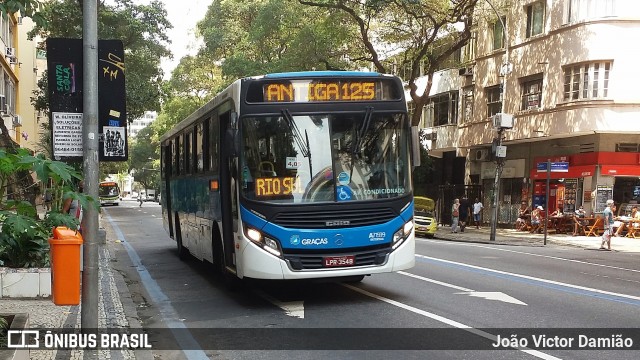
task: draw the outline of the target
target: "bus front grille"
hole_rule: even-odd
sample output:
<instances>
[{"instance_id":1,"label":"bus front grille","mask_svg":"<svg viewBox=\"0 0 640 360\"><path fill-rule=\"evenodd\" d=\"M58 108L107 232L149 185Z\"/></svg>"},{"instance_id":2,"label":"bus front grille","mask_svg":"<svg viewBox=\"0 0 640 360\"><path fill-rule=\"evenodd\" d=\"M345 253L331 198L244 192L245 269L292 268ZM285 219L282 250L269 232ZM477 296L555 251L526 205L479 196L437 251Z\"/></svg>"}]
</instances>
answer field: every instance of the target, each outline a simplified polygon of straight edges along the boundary
<instances>
[{"instance_id":1,"label":"bus front grille","mask_svg":"<svg viewBox=\"0 0 640 360\"><path fill-rule=\"evenodd\" d=\"M382 224L391 220L398 215L390 208L369 208L371 209L344 210L316 211L307 211L285 212L279 213L272 219L273 223L289 228L312 229L329 228L333 226L348 227L352 227L374 225Z\"/></svg>"},{"instance_id":2,"label":"bus front grille","mask_svg":"<svg viewBox=\"0 0 640 360\"><path fill-rule=\"evenodd\" d=\"M349 253L341 254L322 255L316 254L284 254L285 258L289 265L294 270L303 270L332 269L336 268L324 267L324 258L328 256L354 255L355 259L354 264L355 267L362 266L381 265L385 263L391 250L390 248L387 248L348 254ZM340 269L345 269L349 267L337 267Z\"/></svg>"}]
</instances>

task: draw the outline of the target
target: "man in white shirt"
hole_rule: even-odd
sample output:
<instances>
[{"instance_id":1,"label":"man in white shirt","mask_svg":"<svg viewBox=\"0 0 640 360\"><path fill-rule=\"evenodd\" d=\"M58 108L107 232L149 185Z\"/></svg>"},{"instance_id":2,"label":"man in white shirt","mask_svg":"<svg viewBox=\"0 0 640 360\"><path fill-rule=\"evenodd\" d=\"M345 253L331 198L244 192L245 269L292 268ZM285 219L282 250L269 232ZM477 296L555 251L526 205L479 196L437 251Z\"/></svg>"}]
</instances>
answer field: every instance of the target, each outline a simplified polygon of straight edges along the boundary
<instances>
[{"instance_id":1,"label":"man in white shirt","mask_svg":"<svg viewBox=\"0 0 640 360\"><path fill-rule=\"evenodd\" d=\"M475 225L476 225L476 229L480 229L479 228L481 217L481 212L483 208L483 204L480 202L478 198L476 198L474 203L473 206L473 214Z\"/></svg>"}]
</instances>

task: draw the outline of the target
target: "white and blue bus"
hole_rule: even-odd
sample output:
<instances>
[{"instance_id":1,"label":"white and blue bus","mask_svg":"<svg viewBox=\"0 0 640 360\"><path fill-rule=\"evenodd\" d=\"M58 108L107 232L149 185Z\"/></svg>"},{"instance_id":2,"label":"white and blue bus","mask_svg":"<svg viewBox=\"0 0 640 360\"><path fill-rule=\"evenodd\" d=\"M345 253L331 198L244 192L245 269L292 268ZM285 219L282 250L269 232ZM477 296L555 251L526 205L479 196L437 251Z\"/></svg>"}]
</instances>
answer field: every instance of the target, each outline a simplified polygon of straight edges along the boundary
<instances>
[{"instance_id":1,"label":"white and blue bus","mask_svg":"<svg viewBox=\"0 0 640 360\"><path fill-rule=\"evenodd\" d=\"M257 279L343 278L359 282L365 275L403 270L413 267L415 249L413 215L412 162L417 152L417 132L411 128L401 80L393 76L369 72L308 72L280 73L237 80L205 105L183 120L161 138L161 190L164 226L177 245L181 260L188 255L213 263L222 274Z\"/></svg>"}]
</instances>

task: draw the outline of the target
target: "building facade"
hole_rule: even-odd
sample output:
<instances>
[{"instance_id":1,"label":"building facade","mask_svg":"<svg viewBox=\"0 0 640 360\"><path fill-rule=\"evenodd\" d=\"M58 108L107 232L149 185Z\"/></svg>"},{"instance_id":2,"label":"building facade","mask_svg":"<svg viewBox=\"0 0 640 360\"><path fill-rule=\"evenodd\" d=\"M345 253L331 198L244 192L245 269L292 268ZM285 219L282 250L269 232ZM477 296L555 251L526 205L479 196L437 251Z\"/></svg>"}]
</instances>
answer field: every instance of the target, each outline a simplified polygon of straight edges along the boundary
<instances>
[{"instance_id":1,"label":"building facade","mask_svg":"<svg viewBox=\"0 0 640 360\"><path fill-rule=\"evenodd\" d=\"M18 91L18 82L20 65L18 59L17 39L18 41L17 30L19 18L15 14L5 17L0 15L0 115L11 139L19 143L22 141L22 125L23 121L19 112Z\"/></svg>"},{"instance_id":2,"label":"building facade","mask_svg":"<svg viewBox=\"0 0 640 360\"><path fill-rule=\"evenodd\" d=\"M153 111L146 111L143 116L139 118L132 121L129 125L129 134L131 137L135 137L139 131L151 124L157 117L157 112Z\"/></svg>"},{"instance_id":3,"label":"building facade","mask_svg":"<svg viewBox=\"0 0 640 360\"><path fill-rule=\"evenodd\" d=\"M453 183L482 185L485 205L491 203L496 164L492 159L494 139L498 137L491 120L496 113L503 112L514 116L514 128L504 132L502 144L507 147L498 197L500 223L515 222L518 206L523 200L534 206L546 206L546 172L543 167L548 160L562 166L563 172L550 173L549 207L553 210L559 207L568 213L583 204L588 212L600 212L603 208L603 199L610 195L618 204L640 202L640 93L635 89L637 78L635 71L639 50L633 44L640 34L640 2L620 0L489 0L495 5L497 13L483 1L478 2L475 37L463 52L471 60L459 69L443 71L437 74L430 94L432 101L423 114L423 127L427 135L430 154L443 159L444 175L450 174ZM508 52L510 70L503 79L501 72ZM490 207L486 206L485 220L489 218Z\"/></svg>"}]
</instances>

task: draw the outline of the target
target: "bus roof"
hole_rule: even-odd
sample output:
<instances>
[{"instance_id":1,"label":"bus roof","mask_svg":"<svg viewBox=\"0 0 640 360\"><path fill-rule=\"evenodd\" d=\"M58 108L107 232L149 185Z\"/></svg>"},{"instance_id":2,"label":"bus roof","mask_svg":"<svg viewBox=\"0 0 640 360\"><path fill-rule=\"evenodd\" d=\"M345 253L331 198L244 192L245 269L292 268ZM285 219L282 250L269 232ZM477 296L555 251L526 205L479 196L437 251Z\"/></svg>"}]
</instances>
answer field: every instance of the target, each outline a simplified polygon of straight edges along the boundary
<instances>
[{"instance_id":1,"label":"bus roof","mask_svg":"<svg viewBox=\"0 0 640 360\"><path fill-rule=\"evenodd\" d=\"M262 77L267 78L288 78L303 77L301 78L310 77L365 77L388 76L392 76L374 72L350 71L305 71L301 72L287 72L267 74Z\"/></svg>"},{"instance_id":2,"label":"bus roof","mask_svg":"<svg viewBox=\"0 0 640 360\"><path fill-rule=\"evenodd\" d=\"M239 95L241 82L248 80L291 78L336 77L379 77L392 78L395 76L376 72L352 71L301 71L299 72L288 72L274 73L257 76L247 77L243 79L239 79L235 81L209 101L173 127L163 135L161 136L160 141L162 143L176 134L187 128L198 119L222 103L226 101L235 95ZM237 103L233 106L239 106Z\"/></svg>"}]
</instances>

